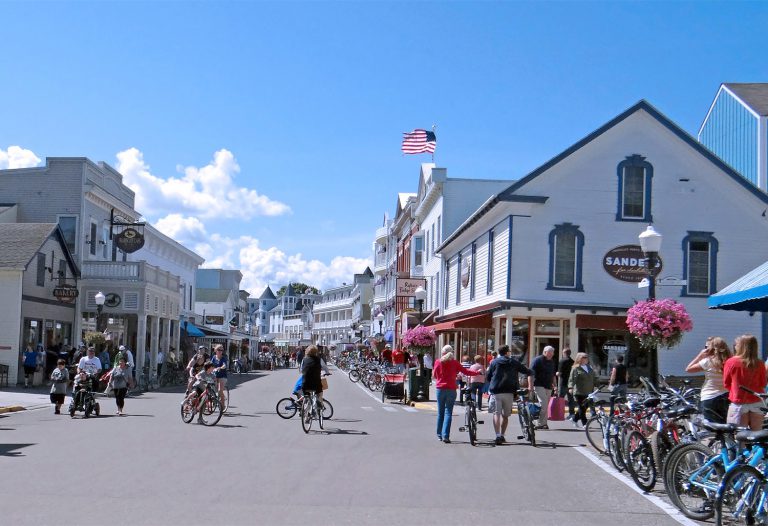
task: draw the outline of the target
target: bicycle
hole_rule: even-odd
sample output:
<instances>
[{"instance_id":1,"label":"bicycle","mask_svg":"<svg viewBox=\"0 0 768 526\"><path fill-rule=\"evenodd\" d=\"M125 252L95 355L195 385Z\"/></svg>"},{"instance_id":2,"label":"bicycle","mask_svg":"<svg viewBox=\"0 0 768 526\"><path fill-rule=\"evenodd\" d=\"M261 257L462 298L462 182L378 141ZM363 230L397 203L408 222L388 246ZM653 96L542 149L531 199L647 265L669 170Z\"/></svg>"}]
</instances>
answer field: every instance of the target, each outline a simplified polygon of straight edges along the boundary
<instances>
[{"instance_id":1,"label":"bicycle","mask_svg":"<svg viewBox=\"0 0 768 526\"><path fill-rule=\"evenodd\" d=\"M220 420L223 415L223 408L220 402L218 394L216 390L214 382L206 382L205 388L201 395L196 394L192 397L185 398L181 405L181 415L183 423L190 423L194 418L195 414L199 415L198 419L203 425L210 426L216 425Z\"/></svg>"},{"instance_id":2,"label":"bicycle","mask_svg":"<svg viewBox=\"0 0 768 526\"><path fill-rule=\"evenodd\" d=\"M475 446L477 437L477 424L483 424L483 421L478 421L477 417L475 400L473 396L471 395L469 387L466 388L462 389L462 391L466 396L467 402L465 406L465 425L459 428L460 432L468 431L471 446Z\"/></svg>"},{"instance_id":3,"label":"bicycle","mask_svg":"<svg viewBox=\"0 0 768 526\"><path fill-rule=\"evenodd\" d=\"M519 389L516 394L517 394L516 402L519 421L523 434L517 437L519 440L524 439L530 443L534 447L536 446L535 425L529 409L529 404L534 405L539 405L528 401L529 389Z\"/></svg>"},{"instance_id":4,"label":"bicycle","mask_svg":"<svg viewBox=\"0 0 768 526\"><path fill-rule=\"evenodd\" d=\"M291 396L279 400L276 405L276 412L282 419L291 419L301 408L303 397L295 398ZM322 403L323 413L324 421L333 417L334 409L332 405L324 395Z\"/></svg>"},{"instance_id":5,"label":"bicycle","mask_svg":"<svg viewBox=\"0 0 768 526\"><path fill-rule=\"evenodd\" d=\"M317 394L313 391L309 392L305 392L302 401L300 413L302 427L305 433L309 433L310 432L313 420L317 420L321 430L324 428L323 423L324 418L322 410L318 410L318 403Z\"/></svg>"}]
</instances>

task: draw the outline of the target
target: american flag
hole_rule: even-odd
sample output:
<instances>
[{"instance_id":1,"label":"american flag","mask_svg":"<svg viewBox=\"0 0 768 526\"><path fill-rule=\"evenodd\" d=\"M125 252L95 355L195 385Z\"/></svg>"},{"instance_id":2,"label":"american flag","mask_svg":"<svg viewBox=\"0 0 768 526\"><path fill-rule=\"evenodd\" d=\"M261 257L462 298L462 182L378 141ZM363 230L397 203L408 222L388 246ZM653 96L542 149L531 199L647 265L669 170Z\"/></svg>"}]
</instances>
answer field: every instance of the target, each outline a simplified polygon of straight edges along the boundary
<instances>
[{"instance_id":1,"label":"american flag","mask_svg":"<svg viewBox=\"0 0 768 526\"><path fill-rule=\"evenodd\" d=\"M436 145L436 136L434 132L421 129L416 129L411 132L405 132L404 135L401 149L403 154L434 153Z\"/></svg>"}]
</instances>

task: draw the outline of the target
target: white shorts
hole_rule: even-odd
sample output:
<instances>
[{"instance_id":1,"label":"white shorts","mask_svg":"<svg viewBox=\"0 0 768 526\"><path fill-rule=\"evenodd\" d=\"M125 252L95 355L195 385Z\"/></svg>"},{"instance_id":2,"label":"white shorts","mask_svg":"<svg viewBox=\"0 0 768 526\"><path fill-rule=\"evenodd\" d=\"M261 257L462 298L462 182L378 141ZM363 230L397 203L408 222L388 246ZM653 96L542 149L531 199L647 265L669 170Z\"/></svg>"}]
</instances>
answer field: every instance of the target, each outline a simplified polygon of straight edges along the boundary
<instances>
[{"instance_id":1,"label":"white shorts","mask_svg":"<svg viewBox=\"0 0 768 526\"><path fill-rule=\"evenodd\" d=\"M765 404L761 401L753 403L745 404L739 404L731 403L729 406L727 416L727 422L730 423L739 424L741 420L741 417L750 413L760 414L764 414L761 408L765 407Z\"/></svg>"}]
</instances>

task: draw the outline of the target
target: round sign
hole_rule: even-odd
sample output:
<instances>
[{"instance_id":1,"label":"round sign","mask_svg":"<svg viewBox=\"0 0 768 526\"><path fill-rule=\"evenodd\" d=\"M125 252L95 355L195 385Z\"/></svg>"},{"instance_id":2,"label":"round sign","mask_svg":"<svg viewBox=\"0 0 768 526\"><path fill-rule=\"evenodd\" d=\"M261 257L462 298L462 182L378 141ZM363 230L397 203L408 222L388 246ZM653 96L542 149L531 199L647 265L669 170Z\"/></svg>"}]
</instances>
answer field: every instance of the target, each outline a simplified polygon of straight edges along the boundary
<instances>
[{"instance_id":1,"label":"round sign","mask_svg":"<svg viewBox=\"0 0 768 526\"><path fill-rule=\"evenodd\" d=\"M631 283L637 283L647 277L646 259L644 253L639 245L623 245L611 249L606 253L603 259L603 267L606 272L613 277L618 280ZM654 276L658 276L662 269L662 262L661 258L657 256L657 263L652 272Z\"/></svg>"},{"instance_id":2,"label":"round sign","mask_svg":"<svg viewBox=\"0 0 768 526\"><path fill-rule=\"evenodd\" d=\"M119 306L121 302L121 298L118 294L114 293L108 293L105 297L104 305L113 308Z\"/></svg>"},{"instance_id":3,"label":"round sign","mask_svg":"<svg viewBox=\"0 0 768 526\"><path fill-rule=\"evenodd\" d=\"M124 252L129 253L135 252L143 247L144 243L144 235L134 228L127 228L115 236L114 237L114 241L117 247Z\"/></svg>"}]
</instances>

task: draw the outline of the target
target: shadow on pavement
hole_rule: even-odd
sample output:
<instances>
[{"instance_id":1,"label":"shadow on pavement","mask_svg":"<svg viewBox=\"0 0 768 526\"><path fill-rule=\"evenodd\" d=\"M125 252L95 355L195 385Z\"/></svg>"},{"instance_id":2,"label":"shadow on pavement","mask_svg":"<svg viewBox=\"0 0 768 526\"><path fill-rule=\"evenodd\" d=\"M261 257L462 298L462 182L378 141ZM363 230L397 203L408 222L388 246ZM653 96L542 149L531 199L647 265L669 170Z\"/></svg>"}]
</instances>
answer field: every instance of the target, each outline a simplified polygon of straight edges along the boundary
<instances>
[{"instance_id":1,"label":"shadow on pavement","mask_svg":"<svg viewBox=\"0 0 768 526\"><path fill-rule=\"evenodd\" d=\"M365 431L351 430L337 428L335 429L331 428L327 428L323 430L312 430L311 434L341 435L361 435L366 436L369 434Z\"/></svg>"},{"instance_id":2,"label":"shadow on pavement","mask_svg":"<svg viewBox=\"0 0 768 526\"><path fill-rule=\"evenodd\" d=\"M219 423L214 427L227 428L243 428L246 426L241 425L227 424L223 424Z\"/></svg>"},{"instance_id":3,"label":"shadow on pavement","mask_svg":"<svg viewBox=\"0 0 768 526\"><path fill-rule=\"evenodd\" d=\"M351 419L337 418L332 418L327 420L331 420L335 422L346 423L353 423L360 422L363 420L357 419Z\"/></svg>"},{"instance_id":4,"label":"shadow on pavement","mask_svg":"<svg viewBox=\"0 0 768 526\"><path fill-rule=\"evenodd\" d=\"M228 411L222 416L227 417L241 417L260 418L257 414L250 414L234 412L230 412Z\"/></svg>"},{"instance_id":5,"label":"shadow on pavement","mask_svg":"<svg viewBox=\"0 0 768 526\"><path fill-rule=\"evenodd\" d=\"M20 451L15 451L27 447L35 445L31 443L26 443L24 444L0 444L0 456L4 456L15 457L26 456Z\"/></svg>"}]
</instances>

